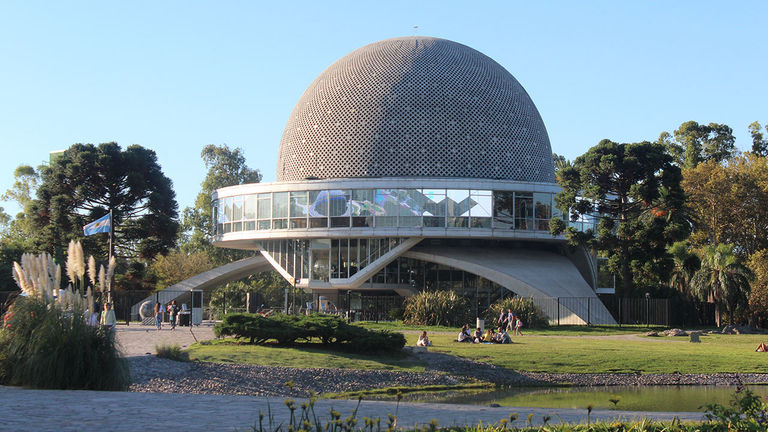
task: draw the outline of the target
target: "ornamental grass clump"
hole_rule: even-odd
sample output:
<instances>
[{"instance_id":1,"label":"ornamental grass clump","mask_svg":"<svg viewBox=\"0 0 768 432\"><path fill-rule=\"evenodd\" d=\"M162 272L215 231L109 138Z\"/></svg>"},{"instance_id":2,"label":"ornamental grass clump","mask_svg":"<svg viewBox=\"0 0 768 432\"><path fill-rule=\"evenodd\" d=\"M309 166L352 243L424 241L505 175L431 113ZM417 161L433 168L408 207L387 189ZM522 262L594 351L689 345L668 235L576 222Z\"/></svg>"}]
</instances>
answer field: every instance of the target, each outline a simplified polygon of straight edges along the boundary
<instances>
[{"instance_id":1,"label":"ornamental grass clump","mask_svg":"<svg viewBox=\"0 0 768 432\"><path fill-rule=\"evenodd\" d=\"M460 326L471 321L470 306L467 300L453 291L424 291L408 298L405 302L404 318L403 322L410 325L439 326Z\"/></svg>"},{"instance_id":2,"label":"ornamental grass clump","mask_svg":"<svg viewBox=\"0 0 768 432\"><path fill-rule=\"evenodd\" d=\"M67 289L61 289L61 266L57 265L49 254L34 255L24 254L20 263L14 263L13 276L22 291L22 296L17 297L11 305L11 313L6 326L0 334L0 384L18 385L40 388L110 390L123 390L129 386L128 364L120 356L112 331L87 325L87 318L94 305L90 287L85 288L85 265L76 261L83 261L82 249L78 243L72 242L69 249L70 253L67 265L67 274L71 283Z\"/></svg>"}]
</instances>

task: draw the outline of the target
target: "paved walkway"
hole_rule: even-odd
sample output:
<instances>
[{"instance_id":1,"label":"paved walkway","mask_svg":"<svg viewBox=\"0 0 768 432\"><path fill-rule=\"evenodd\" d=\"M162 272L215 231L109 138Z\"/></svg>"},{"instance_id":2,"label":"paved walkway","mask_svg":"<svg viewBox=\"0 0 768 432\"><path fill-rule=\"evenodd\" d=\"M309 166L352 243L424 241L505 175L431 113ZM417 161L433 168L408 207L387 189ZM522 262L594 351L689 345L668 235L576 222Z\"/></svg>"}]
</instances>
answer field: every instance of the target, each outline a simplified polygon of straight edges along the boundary
<instances>
[{"instance_id":1,"label":"paved walkway","mask_svg":"<svg viewBox=\"0 0 768 432\"><path fill-rule=\"evenodd\" d=\"M184 349L199 340L206 340L215 338L212 325L206 325L206 323L200 326L186 327L178 327L174 330L170 330L170 326L165 322L162 328L159 332L155 326L146 326L139 324L132 324L128 326L122 325L117 326L116 337L122 352L125 357L130 357L155 354L155 345L179 345Z\"/></svg>"},{"instance_id":2,"label":"paved walkway","mask_svg":"<svg viewBox=\"0 0 768 432\"><path fill-rule=\"evenodd\" d=\"M0 431L93 431L97 430L120 431L178 431L202 432L248 430L255 425L258 431L259 411L265 412L271 407L276 425L288 422L289 410L283 405L283 399L269 399L261 397L117 392L34 390L0 386ZM529 414L533 414L533 424L541 424L543 416L551 416L550 423L575 423L586 422L586 410L475 406L425 403L400 403L399 409L394 402L374 401L363 401L358 412L358 425L362 426L362 417L380 417L385 426L388 413L398 413L398 426L425 424L434 418L442 426L495 423L515 412L519 414L518 426L523 426ZM620 419L627 420L646 418L669 421L676 417L683 421L698 421L703 419L702 413L645 413L618 411L592 411L591 421ZM358 401L319 400L314 411L325 420L331 408L340 412L345 419L355 408ZM297 407L303 401L297 399Z\"/></svg>"}]
</instances>

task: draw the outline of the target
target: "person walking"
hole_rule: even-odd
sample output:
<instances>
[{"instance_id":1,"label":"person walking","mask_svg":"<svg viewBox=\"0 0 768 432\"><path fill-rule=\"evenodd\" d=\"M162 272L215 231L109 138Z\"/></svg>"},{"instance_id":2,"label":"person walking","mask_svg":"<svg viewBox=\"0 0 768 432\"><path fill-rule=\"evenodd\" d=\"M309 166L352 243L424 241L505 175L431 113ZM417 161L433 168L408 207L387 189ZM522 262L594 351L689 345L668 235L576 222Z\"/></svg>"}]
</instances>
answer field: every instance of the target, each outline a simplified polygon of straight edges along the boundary
<instances>
[{"instance_id":1,"label":"person walking","mask_svg":"<svg viewBox=\"0 0 768 432\"><path fill-rule=\"evenodd\" d=\"M154 310L154 315L155 317L157 330L159 331L161 330L162 320L162 316L163 310L161 305L159 301L155 303Z\"/></svg>"},{"instance_id":2,"label":"person walking","mask_svg":"<svg viewBox=\"0 0 768 432\"><path fill-rule=\"evenodd\" d=\"M517 318L516 316L511 309L507 309L507 316L506 320L507 324L506 324L505 328L508 332L513 330Z\"/></svg>"}]
</instances>

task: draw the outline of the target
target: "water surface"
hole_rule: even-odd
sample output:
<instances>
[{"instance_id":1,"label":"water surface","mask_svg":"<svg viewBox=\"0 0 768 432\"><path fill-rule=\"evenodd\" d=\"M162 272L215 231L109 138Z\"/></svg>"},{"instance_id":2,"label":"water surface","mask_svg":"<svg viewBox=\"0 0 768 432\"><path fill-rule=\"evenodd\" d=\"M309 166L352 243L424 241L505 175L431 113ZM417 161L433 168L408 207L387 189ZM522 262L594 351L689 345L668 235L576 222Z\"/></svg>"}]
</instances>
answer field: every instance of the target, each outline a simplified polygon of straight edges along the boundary
<instances>
[{"instance_id":1,"label":"water surface","mask_svg":"<svg viewBox=\"0 0 768 432\"><path fill-rule=\"evenodd\" d=\"M403 400L411 402L430 402L481 405L497 404L503 406L586 409L586 405L592 405L594 409L614 409L636 411L671 411L675 412L696 411L704 411L703 405L715 403L727 405L736 391L736 387L728 386L601 386L597 387L518 388L511 388L482 391L473 390L465 391L404 394ZM768 396L768 386L756 385L747 387L762 397ZM610 399L618 400L615 404Z\"/></svg>"}]
</instances>

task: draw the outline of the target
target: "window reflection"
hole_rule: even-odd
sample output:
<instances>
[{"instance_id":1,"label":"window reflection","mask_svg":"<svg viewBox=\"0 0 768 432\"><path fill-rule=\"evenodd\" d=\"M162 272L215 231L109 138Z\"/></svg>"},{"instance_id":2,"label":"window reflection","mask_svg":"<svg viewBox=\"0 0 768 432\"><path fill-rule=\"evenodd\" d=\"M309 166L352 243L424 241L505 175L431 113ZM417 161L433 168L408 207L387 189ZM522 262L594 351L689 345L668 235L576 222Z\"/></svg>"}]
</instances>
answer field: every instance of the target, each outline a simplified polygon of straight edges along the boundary
<instances>
[{"instance_id":1,"label":"window reflection","mask_svg":"<svg viewBox=\"0 0 768 432\"><path fill-rule=\"evenodd\" d=\"M227 197L214 201L213 218L216 235L245 230L369 227L483 228L548 231L549 220L554 216L560 216L560 211L553 207L553 193L452 189L342 189L338 190L304 191L265 193ZM592 220L576 222L585 229L592 228ZM347 268L351 269L355 261L349 255Z\"/></svg>"}]
</instances>

